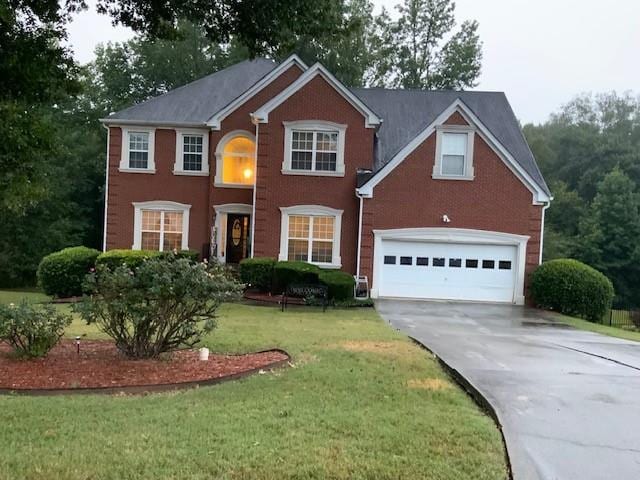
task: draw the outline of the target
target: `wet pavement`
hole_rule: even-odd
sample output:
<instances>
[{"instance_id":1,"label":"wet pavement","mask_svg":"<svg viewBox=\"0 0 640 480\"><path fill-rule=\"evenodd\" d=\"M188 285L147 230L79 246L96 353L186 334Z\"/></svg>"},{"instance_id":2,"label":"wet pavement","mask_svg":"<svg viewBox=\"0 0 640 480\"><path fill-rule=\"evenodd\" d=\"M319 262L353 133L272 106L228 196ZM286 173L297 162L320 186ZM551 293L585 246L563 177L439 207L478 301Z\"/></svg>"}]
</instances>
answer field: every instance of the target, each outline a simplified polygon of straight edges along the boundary
<instances>
[{"instance_id":1,"label":"wet pavement","mask_svg":"<svg viewBox=\"0 0 640 480\"><path fill-rule=\"evenodd\" d=\"M422 343L471 383L493 407L501 423L515 480L571 480L640 479L640 343L623 340L573 329L556 322L550 314L519 306L438 302L380 300L376 302L378 313L395 327Z\"/></svg>"}]
</instances>

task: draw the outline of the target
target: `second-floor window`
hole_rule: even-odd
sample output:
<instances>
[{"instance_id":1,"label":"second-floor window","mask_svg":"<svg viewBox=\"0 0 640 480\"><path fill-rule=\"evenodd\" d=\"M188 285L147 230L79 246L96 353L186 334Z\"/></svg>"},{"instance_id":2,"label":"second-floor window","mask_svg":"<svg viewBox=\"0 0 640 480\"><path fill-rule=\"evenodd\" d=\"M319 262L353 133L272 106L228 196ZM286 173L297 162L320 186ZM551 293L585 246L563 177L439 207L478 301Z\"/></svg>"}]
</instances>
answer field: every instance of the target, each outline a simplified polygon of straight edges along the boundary
<instances>
[{"instance_id":1,"label":"second-floor window","mask_svg":"<svg viewBox=\"0 0 640 480\"><path fill-rule=\"evenodd\" d=\"M176 130L176 157L174 167L174 174L181 175L208 175L209 171L208 154L208 133L196 130Z\"/></svg>"},{"instance_id":2,"label":"second-floor window","mask_svg":"<svg viewBox=\"0 0 640 480\"><path fill-rule=\"evenodd\" d=\"M345 125L340 125L329 122L309 121L285 122L285 157L283 163L282 173L287 174L328 176L343 176L345 169L344 163Z\"/></svg>"},{"instance_id":3,"label":"second-floor window","mask_svg":"<svg viewBox=\"0 0 640 480\"><path fill-rule=\"evenodd\" d=\"M465 133L443 133L442 138L442 143L441 174L449 176L465 176L465 159L467 152L467 139L468 135Z\"/></svg>"},{"instance_id":4,"label":"second-floor window","mask_svg":"<svg viewBox=\"0 0 640 480\"><path fill-rule=\"evenodd\" d=\"M335 172L337 164L337 154L338 132L312 131L303 131L293 130L292 135L291 158L291 170L320 171L330 171Z\"/></svg>"},{"instance_id":5,"label":"second-floor window","mask_svg":"<svg viewBox=\"0 0 640 480\"><path fill-rule=\"evenodd\" d=\"M183 135L183 167L185 171L202 171L203 145L203 135Z\"/></svg>"},{"instance_id":6,"label":"second-floor window","mask_svg":"<svg viewBox=\"0 0 640 480\"><path fill-rule=\"evenodd\" d=\"M122 147L120 165L119 170L127 172L150 173L155 173L154 151L155 131L153 128L141 127L122 127Z\"/></svg>"},{"instance_id":7,"label":"second-floor window","mask_svg":"<svg viewBox=\"0 0 640 480\"><path fill-rule=\"evenodd\" d=\"M148 168L149 156L149 132L129 132L129 168L146 169Z\"/></svg>"},{"instance_id":8,"label":"second-floor window","mask_svg":"<svg viewBox=\"0 0 640 480\"><path fill-rule=\"evenodd\" d=\"M473 154L474 130L466 126L456 126L446 125L437 128L436 139L436 156L433 169L433 178L437 179L458 180L472 180L474 176Z\"/></svg>"}]
</instances>

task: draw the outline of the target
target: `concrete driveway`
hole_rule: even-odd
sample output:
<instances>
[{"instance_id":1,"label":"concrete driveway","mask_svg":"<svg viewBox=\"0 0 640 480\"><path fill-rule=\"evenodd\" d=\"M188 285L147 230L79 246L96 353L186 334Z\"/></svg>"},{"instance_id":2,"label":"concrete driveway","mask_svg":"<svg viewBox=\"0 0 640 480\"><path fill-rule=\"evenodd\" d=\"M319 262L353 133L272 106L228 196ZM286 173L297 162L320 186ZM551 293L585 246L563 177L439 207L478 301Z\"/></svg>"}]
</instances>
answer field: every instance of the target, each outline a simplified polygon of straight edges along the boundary
<instances>
[{"instance_id":1,"label":"concrete driveway","mask_svg":"<svg viewBox=\"0 0 640 480\"><path fill-rule=\"evenodd\" d=\"M569 328L555 322L550 314L516 306L382 300L377 302L378 312L395 327L422 343L471 383L493 407L502 426L515 480L571 480L640 479L640 344Z\"/></svg>"}]
</instances>

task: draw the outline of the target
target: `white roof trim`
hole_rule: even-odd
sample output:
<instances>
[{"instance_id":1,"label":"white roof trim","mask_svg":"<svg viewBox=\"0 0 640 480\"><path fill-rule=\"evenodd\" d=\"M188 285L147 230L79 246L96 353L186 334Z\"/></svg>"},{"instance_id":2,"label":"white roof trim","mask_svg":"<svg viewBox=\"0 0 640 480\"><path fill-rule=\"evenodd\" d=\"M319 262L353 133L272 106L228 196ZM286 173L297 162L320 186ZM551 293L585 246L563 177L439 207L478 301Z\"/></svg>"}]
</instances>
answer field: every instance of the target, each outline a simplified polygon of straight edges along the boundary
<instances>
[{"instance_id":1,"label":"white roof trim","mask_svg":"<svg viewBox=\"0 0 640 480\"><path fill-rule=\"evenodd\" d=\"M355 108L365 117L365 128L375 128L383 121L356 96L338 80L324 67L317 62L295 81L279 94L271 99L252 114L253 120L262 123L268 123L268 119L269 113L280 105L314 78L320 75Z\"/></svg>"},{"instance_id":2,"label":"white roof trim","mask_svg":"<svg viewBox=\"0 0 640 480\"><path fill-rule=\"evenodd\" d=\"M441 125L454 113L458 111L464 116L467 121L475 126L478 132L494 151L520 180L533 194L533 202L537 204L548 203L551 199L541 186L537 183L531 177L472 111L458 98L448 107L428 126L403 148L380 170L366 183L356 190L358 194L365 197L372 197L374 188L410 154L418 147Z\"/></svg>"},{"instance_id":3,"label":"white roof trim","mask_svg":"<svg viewBox=\"0 0 640 480\"><path fill-rule=\"evenodd\" d=\"M250 88L226 106L214 114L205 124L215 130L220 130L222 121L229 115L250 98L269 84L292 66L296 65L304 72L308 69L307 65L294 53Z\"/></svg>"}]
</instances>

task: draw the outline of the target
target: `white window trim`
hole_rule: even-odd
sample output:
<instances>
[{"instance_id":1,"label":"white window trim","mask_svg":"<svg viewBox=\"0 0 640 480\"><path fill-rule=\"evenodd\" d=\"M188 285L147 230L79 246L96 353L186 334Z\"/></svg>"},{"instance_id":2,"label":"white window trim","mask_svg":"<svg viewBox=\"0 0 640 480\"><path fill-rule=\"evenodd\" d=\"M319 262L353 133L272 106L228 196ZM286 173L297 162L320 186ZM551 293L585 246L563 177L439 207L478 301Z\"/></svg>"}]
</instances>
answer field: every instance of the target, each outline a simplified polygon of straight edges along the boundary
<instances>
[{"instance_id":1,"label":"white window trim","mask_svg":"<svg viewBox=\"0 0 640 480\"><path fill-rule=\"evenodd\" d=\"M474 180L474 174L473 158L474 148L474 127L466 125L441 125L436 127L436 149L435 160L433 168L432 178L436 179L455 180ZM460 175L442 174L442 138L443 134L462 134L467 133L467 147L465 155L464 174Z\"/></svg>"},{"instance_id":2,"label":"white window trim","mask_svg":"<svg viewBox=\"0 0 640 480\"><path fill-rule=\"evenodd\" d=\"M341 177L345 176L344 149L345 151L345 137L347 125L339 124L331 122L313 120L315 121L308 121L283 122L285 129L284 142L284 157L282 165L282 173L288 175L324 176ZM299 131L328 132L338 132L336 163L336 171L299 170L294 170L291 166L292 144L292 134L294 130Z\"/></svg>"},{"instance_id":3,"label":"white window trim","mask_svg":"<svg viewBox=\"0 0 640 480\"><path fill-rule=\"evenodd\" d=\"M133 250L140 250L142 243L142 210L155 210L181 212L183 214L182 237L182 241L181 250L188 250L189 220L189 214L191 205L168 201L148 201L144 202L133 202L134 212L134 239L132 247Z\"/></svg>"},{"instance_id":4,"label":"white window trim","mask_svg":"<svg viewBox=\"0 0 640 480\"><path fill-rule=\"evenodd\" d=\"M173 171L174 175L197 176L209 176L209 133L207 130L189 129L175 129L176 139L176 156ZM184 143L183 138L185 135L190 136L203 136L202 151L202 167L200 171L188 170L184 170Z\"/></svg>"},{"instance_id":5,"label":"white window trim","mask_svg":"<svg viewBox=\"0 0 640 480\"><path fill-rule=\"evenodd\" d=\"M121 157L119 169L120 172L155 174L156 170L154 157L155 147L155 128L132 126L128 126L126 127L121 127L122 133L122 142ZM146 169L129 167L129 134L132 132L144 132L149 134L148 164Z\"/></svg>"},{"instance_id":6,"label":"white window trim","mask_svg":"<svg viewBox=\"0 0 640 480\"><path fill-rule=\"evenodd\" d=\"M223 183L223 164L224 148L230 140L236 137L243 137L249 139L257 146L256 137L252 134L244 130L234 130L221 138L217 145L215 154L216 158L216 170L214 180L214 187L250 189L255 187L256 172L257 168L254 166L254 184L232 183ZM255 158L256 163L257 165L257 158Z\"/></svg>"},{"instance_id":7,"label":"white window trim","mask_svg":"<svg viewBox=\"0 0 640 480\"><path fill-rule=\"evenodd\" d=\"M333 269L338 269L342 267L340 252L341 226L343 210L339 210L328 207L317 205L298 205L289 207L280 207L281 213L281 229L280 250L278 259L282 261L288 260L288 244L289 216L330 216L334 217L334 231L333 240L332 263L309 262L324 268Z\"/></svg>"},{"instance_id":8,"label":"white window trim","mask_svg":"<svg viewBox=\"0 0 640 480\"><path fill-rule=\"evenodd\" d=\"M214 227L215 229L216 255L217 258L220 263L226 263L226 226L228 214L232 214L253 215L253 209L252 205L236 203L230 204L214 205L215 217ZM251 242L253 245L253 238L251 238ZM224 250L224 255L220 254Z\"/></svg>"}]
</instances>

